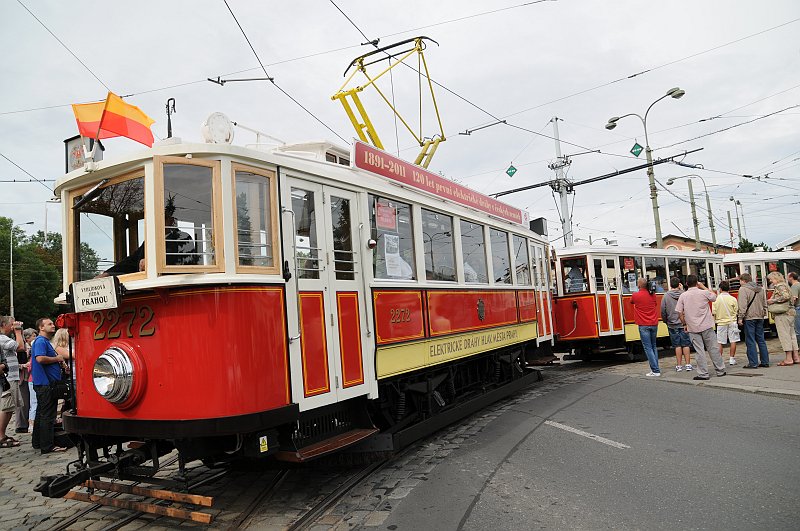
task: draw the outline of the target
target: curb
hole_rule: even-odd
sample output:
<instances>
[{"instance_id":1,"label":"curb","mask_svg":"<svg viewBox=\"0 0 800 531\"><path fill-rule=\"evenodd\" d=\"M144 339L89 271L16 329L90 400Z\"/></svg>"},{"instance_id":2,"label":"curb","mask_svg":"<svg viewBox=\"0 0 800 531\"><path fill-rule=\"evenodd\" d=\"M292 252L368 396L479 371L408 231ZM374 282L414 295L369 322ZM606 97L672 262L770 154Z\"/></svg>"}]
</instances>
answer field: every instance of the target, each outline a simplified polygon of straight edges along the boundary
<instances>
[{"instance_id":1,"label":"curb","mask_svg":"<svg viewBox=\"0 0 800 531\"><path fill-rule=\"evenodd\" d=\"M722 389L734 391L758 394L796 400L800 400L800 392L793 390L775 389L742 385L738 384L720 383L715 382L711 383L707 381L699 381L664 378L660 381L679 384Z\"/></svg>"}]
</instances>

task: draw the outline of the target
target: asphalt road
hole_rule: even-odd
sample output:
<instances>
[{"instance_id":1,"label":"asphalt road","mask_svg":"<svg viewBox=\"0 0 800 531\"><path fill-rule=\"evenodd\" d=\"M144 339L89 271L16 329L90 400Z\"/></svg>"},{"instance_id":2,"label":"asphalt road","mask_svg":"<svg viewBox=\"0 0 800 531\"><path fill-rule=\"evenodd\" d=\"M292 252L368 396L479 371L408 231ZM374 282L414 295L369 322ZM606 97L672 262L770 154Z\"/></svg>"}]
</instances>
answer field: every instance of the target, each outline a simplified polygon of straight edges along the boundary
<instances>
[{"instance_id":1,"label":"asphalt road","mask_svg":"<svg viewBox=\"0 0 800 531\"><path fill-rule=\"evenodd\" d=\"M513 405L448 457L424 483L416 487L391 513L381 527L392 530L415 529L700 529L800 529L800 404L796 400L662 382L599 372L582 382L557 389L534 399Z\"/></svg>"}]
</instances>

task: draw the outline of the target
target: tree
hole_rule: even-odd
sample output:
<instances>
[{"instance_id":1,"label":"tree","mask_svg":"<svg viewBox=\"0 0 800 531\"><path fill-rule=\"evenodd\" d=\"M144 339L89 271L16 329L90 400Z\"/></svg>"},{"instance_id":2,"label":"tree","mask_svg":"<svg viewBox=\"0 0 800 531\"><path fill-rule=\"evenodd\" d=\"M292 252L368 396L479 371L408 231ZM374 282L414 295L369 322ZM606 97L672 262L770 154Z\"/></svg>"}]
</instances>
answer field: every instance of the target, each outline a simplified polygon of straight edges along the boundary
<instances>
[{"instance_id":1,"label":"tree","mask_svg":"<svg viewBox=\"0 0 800 531\"><path fill-rule=\"evenodd\" d=\"M771 247L762 241L761 243L755 244L751 242L744 238L742 238L737 249L737 252L742 253L751 252L755 252L757 248L767 252L772 251Z\"/></svg>"}]
</instances>

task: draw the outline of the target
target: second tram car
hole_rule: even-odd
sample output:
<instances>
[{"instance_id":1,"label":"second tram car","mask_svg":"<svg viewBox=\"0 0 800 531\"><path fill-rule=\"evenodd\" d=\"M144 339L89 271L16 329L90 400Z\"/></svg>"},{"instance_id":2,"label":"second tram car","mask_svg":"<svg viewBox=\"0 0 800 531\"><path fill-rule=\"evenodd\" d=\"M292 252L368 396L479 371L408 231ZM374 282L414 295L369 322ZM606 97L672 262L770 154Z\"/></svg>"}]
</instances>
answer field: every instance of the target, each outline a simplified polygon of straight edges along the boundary
<instances>
[{"instance_id":1,"label":"second tram car","mask_svg":"<svg viewBox=\"0 0 800 531\"><path fill-rule=\"evenodd\" d=\"M669 290L669 279L675 275L683 280L690 274L697 275L700 281L713 289L722 278L722 256L703 252L686 252L645 248L629 248L613 246L570 247L558 251L555 264L556 290L553 311L558 348L574 350L578 358L589 359L601 352L625 351L631 358L642 359L639 333L634 321L631 295L638 290L637 279L642 278L655 281L659 303L663 293ZM668 331L664 322L659 322L658 338L668 337Z\"/></svg>"},{"instance_id":2,"label":"second tram car","mask_svg":"<svg viewBox=\"0 0 800 531\"><path fill-rule=\"evenodd\" d=\"M173 140L124 158L75 171L57 181L65 228L64 297L74 307L64 320L74 339L74 410L64 415L64 427L77 441L79 458L67 475L45 478L37 490L56 498L81 481L100 475L120 477L159 469L159 457L177 448L181 467L196 458L211 462L247 454L301 462L361 441L377 441L377 447L394 448L448 423L541 377L525 361L552 346L549 248L546 239L529 229L523 212L357 141L351 153L328 143L241 147L222 143L188 144Z\"/></svg>"}]
</instances>

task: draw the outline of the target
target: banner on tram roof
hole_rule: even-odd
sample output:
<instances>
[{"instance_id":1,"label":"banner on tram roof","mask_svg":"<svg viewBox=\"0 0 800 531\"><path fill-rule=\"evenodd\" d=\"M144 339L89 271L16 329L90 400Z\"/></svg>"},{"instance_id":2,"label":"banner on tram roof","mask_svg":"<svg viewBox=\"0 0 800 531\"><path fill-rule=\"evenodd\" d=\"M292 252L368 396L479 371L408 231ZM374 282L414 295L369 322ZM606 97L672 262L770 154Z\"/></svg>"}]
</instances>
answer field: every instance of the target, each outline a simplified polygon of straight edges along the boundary
<instances>
[{"instance_id":1,"label":"banner on tram roof","mask_svg":"<svg viewBox=\"0 0 800 531\"><path fill-rule=\"evenodd\" d=\"M523 224L526 218L525 214L519 209L474 191L417 166L389 154L360 141L355 141L353 161L356 167L382 176L443 198L487 213L500 218L519 224Z\"/></svg>"}]
</instances>

